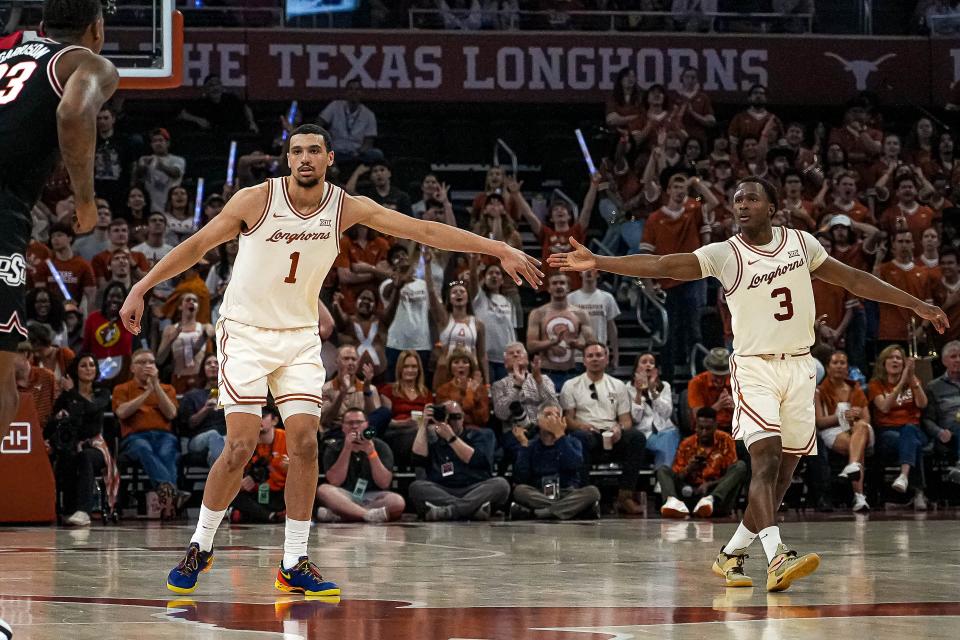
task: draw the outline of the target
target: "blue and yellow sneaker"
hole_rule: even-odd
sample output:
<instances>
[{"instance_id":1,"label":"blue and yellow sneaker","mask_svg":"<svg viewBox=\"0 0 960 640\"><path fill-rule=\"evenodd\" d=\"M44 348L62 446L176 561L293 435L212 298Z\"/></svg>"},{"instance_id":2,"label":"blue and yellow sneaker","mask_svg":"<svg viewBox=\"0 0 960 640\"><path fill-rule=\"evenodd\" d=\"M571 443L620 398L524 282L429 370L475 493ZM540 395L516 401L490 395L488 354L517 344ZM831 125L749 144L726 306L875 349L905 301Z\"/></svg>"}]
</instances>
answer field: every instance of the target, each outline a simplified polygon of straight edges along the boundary
<instances>
[{"instance_id":1,"label":"blue and yellow sneaker","mask_svg":"<svg viewBox=\"0 0 960 640\"><path fill-rule=\"evenodd\" d=\"M180 594L189 594L195 590L200 572L208 571L213 565L213 548L208 552L201 551L197 543L191 543L184 557L174 569L168 574L167 587L170 591Z\"/></svg>"},{"instance_id":2,"label":"blue and yellow sneaker","mask_svg":"<svg viewBox=\"0 0 960 640\"><path fill-rule=\"evenodd\" d=\"M286 592L301 593L307 596L340 596L340 589L336 584L324 580L317 566L309 561L308 556L301 556L296 566L288 570L284 568L281 560L275 584L276 589Z\"/></svg>"}]
</instances>

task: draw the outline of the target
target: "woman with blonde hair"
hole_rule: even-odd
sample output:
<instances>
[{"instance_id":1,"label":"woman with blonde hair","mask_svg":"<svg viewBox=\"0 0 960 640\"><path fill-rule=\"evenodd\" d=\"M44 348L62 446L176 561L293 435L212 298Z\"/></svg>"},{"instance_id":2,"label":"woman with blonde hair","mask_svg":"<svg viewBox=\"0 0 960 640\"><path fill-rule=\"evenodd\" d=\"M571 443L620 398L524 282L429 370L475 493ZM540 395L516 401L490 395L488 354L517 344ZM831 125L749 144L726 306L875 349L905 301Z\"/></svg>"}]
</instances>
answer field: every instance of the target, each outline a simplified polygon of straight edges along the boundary
<instances>
[{"instance_id":1,"label":"woman with blonde hair","mask_svg":"<svg viewBox=\"0 0 960 640\"><path fill-rule=\"evenodd\" d=\"M420 420L427 406L432 404L434 400L433 395L425 383L425 374L421 359L416 350L404 350L398 356L395 370L396 382L385 384L380 389L381 396L388 400L392 415L387 430L382 436L394 453L397 466L409 466L411 450L418 426L418 420L414 418L415 412L419 413Z\"/></svg>"},{"instance_id":2,"label":"woman with blonde hair","mask_svg":"<svg viewBox=\"0 0 960 640\"><path fill-rule=\"evenodd\" d=\"M901 468L900 474L891 485L896 492L905 493L909 485L909 476L912 469L916 469L917 488L914 499L915 509L926 510L926 502L923 490L923 448L928 442L927 436L919 427L922 409L926 407L928 400L921 384L914 372L915 360L906 358L903 348L898 345L890 345L881 351L876 362L873 379L869 383L868 396L874 408L877 437L882 451L896 451Z\"/></svg>"},{"instance_id":3,"label":"woman with blonde hair","mask_svg":"<svg viewBox=\"0 0 960 640\"><path fill-rule=\"evenodd\" d=\"M870 510L864 492L863 467L867 448L873 446L875 437L870 422L869 402L859 384L849 379L849 367L846 353L838 350L833 353L828 364L826 376L815 392L816 425L820 437L828 449L848 456L848 463L839 475L850 480L854 491L853 512Z\"/></svg>"},{"instance_id":4,"label":"woman with blonde hair","mask_svg":"<svg viewBox=\"0 0 960 640\"><path fill-rule=\"evenodd\" d=\"M488 385L484 384L481 368L470 351L458 348L451 351L445 359L445 368L450 378L436 389L436 403L452 400L460 404L464 413L464 426L478 428L484 427L489 419L489 398Z\"/></svg>"}]
</instances>

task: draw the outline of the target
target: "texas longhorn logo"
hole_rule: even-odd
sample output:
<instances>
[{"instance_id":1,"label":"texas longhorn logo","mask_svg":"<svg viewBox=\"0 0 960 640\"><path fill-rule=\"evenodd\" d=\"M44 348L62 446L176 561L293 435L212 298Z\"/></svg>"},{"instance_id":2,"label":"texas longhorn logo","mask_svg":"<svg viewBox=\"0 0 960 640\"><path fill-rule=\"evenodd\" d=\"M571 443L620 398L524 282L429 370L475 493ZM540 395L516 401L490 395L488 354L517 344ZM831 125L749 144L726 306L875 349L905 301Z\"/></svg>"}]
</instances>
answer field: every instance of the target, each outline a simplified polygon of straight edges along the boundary
<instances>
[{"instance_id":1,"label":"texas longhorn logo","mask_svg":"<svg viewBox=\"0 0 960 640\"><path fill-rule=\"evenodd\" d=\"M891 58L896 57L896 53L888 53L873 61L867 60L856 60L850 61L846 60L837 54L832 52L824 52L824 56L832 58L840 62L843 66L844 70L851 72L854 76L856 83L856 89L862 91L867 89L867 80L870 74L878 70L880 64Z\"/></svg>"}]
</instances>

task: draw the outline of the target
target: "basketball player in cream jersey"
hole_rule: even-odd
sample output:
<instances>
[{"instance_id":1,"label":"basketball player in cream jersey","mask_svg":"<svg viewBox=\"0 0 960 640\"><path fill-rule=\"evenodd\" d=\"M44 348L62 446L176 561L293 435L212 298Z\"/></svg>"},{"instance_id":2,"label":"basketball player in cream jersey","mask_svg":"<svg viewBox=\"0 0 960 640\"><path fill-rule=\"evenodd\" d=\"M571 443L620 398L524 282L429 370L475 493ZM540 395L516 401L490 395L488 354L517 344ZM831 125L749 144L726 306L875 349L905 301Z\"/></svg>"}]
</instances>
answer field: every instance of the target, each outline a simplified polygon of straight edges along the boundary
<instances>
[{"instance_id":1,"label":"basketball player in cream jersey","mask_svg":"<svg viewBox=\"0 0 960 640\"><path fill-rule=\"evenodd\" d=\"M574 240L575 252L550 256L550 267L580 271L595 268L632 277L673 279L687 281L712 276L721 281L731 313L734 336L734 354L731 360L732 386L734 393L734 435L745 442L751 455L752 472L748 507L737 531L715 561L713 571L726 578L726 586L752 586L752 580L742 572L746 549L759 534L768 560L767 591L783 591L792 581L814 572L820 563L817 554L800 555L783 544L774 518L801 456L816 452L814 401L816 369L809 349L814 342L815 309L810 275L847 289L857 296L908 308L943 332L948 324L944 312L868 274L829 257L814 237L805 232L770 225L778 200L775 186L760 177L749 177L737 182L733 206L741 232L727 241L704 246L693 253L615 257L596 256Z\"/></svg>"},{"instance_id":2,"label":"basketball player in cream jersey","mask_svg":"<svg viewBox=\"0 0 960 640\"><path fill-rule=\"evenodd\" d=\"M320 355L321 343L318 333L318 300L322 284L339 251L339 236L358 223L388 234L451 251L488 254L500 258L503 268L519 285L521 276L536 287L542 276L535 260L501 242L483 238L449 225L415 219L382 207L367 198L351 196L325 180L325 172L335 159L328 133L316 125L302 125L291 134L287 159L293 175L271 179L260 185L239 191L213 220L166 255L143 279L133 286L120 314L129 331L139 334L144 296L151 288L191 267L213 248L240 235L239 250L221 308L216 333L220 369L219 400L226 412L227 438L224 452L212 467L205 488L198 526L183 560L168 575L167 588L180 594L194 591L199 573L211 567L213 537L226 509L240 489L244 468L257 445L261 422L261 409L271 391L284 420L289 461L285 492L286 520L284 552L275 585L279 590L322 596L339 596L340 588L324 579L307 556L310 516L318 479L317 441L322 387L326 378Z\"/></svg>"}]
</instances>

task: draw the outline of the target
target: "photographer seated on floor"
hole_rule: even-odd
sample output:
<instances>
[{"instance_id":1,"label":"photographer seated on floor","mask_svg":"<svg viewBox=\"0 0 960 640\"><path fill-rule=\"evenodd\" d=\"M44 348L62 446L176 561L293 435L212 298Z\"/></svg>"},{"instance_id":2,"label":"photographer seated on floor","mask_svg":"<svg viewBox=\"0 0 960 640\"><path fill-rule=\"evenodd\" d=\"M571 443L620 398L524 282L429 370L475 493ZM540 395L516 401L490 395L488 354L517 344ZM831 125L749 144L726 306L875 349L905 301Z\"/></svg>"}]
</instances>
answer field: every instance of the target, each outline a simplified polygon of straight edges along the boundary
<instances>
[{"instance_id":1,"label":"photographer seated on floor","mask_svg":"<svg viewBox=\"0 0 960 640\"><path fill-rule=\"evenodd\" d=\"M429 521L461 520L465 519L488 520L493 510L506 503L511 488L503 477L493 477L492 470L495 439L492 431L485 429L464 430L464 412L456 401L448 401L441 405L427 405L425 420L418 428L412 447L412 457L416 466L425 467L427 479L414 481L409 488L409 496L419 514Z\"/></svg>"},{"instance_id":2,"label":"photographer seated on floor","mask_svg":"<svg viewBox=\"0 0 960 640\"><path fill-rule=\"evenodd\" d=\"M65 522L74 526L86 526L90 524L90 513L103 508L95 499L96 474L104 474L108 508L112 509L115 505L119 481L116 465L102 436L104 413L110 409L111 395L109 389L98 385L99 371L97 360L89 353L81 353L67 367L65 375L73 384L56 399L51 417L44 430L44 439L50 444L55 460L55 468L58 487L63 496L62 513L71 513Z\"/></svg>"},{"instance_id":3,"label":"photographer seated on floor","mask_svg":"<svg viewBox=\"0 0 960 640\"><path fill-rule=\"evenodd\" d=\"M686 518L689 514L688 506L680 499L681 493L684 498L700 496L693 513L698 517L709 518L715 513L728 514L749 475L746 464L737 459L735 440L728 434L718 430L716 410L711 407L701 407L696 414L696 433L681 441L672 468L663 465L656 469L656 475L665 501L661 509L661 516L668 518Z\"/></svg>"},{"instance_id":4,"label":"photographer seated on floor","mask_svg":"<svg viewBox=\"0 0 960 640\"><path fill-rule=\"evenodd\" d=\"M514 489L514 501L511 505L510 514L512 520L533 516L539 519L555 518L562 520L574 518L582 513L591 517L599 517L600 490L593 486L580 487L580 469L583 463L582 445L579 440L566 434L566 420L562 418L559 405L544 405L538 412L539 434L534 436L520 425L515 425L512 430L521 447L513 470L517 484Z\"/></svg>"},{"instance_id":5,"label":"photographer seated on floor","mask_svg":"<svg viewBox=\"0 0 960 640\"><path fill-rule=\"evenodd\" d=\"M251 459L245 467L240 490L232 505L231 523L276 523L285 521L284 489L289 465L284 429L280 428L281 418L279 411L275 406L269 405L263 408L258 444Z\"/></svg>"},{"instance_id":6,"label":"photographer seated on floor","mask_svg":"<svg viewBox=\"0 0 960 640\"><path fill-rule=\"evenodd\" d=\"M375 436L376 429L370 425L362 409L355 406L344 410L341 422L344 437L328 445L323 454L323 466L326 482L317 488L317 498L321 505L316 510L317 520L323 522L353 521L382 522L399 519L405 509L405 501L399 494L389 491L393 477L393 454L388 445Z\"/></svg>"}]
</instances>

